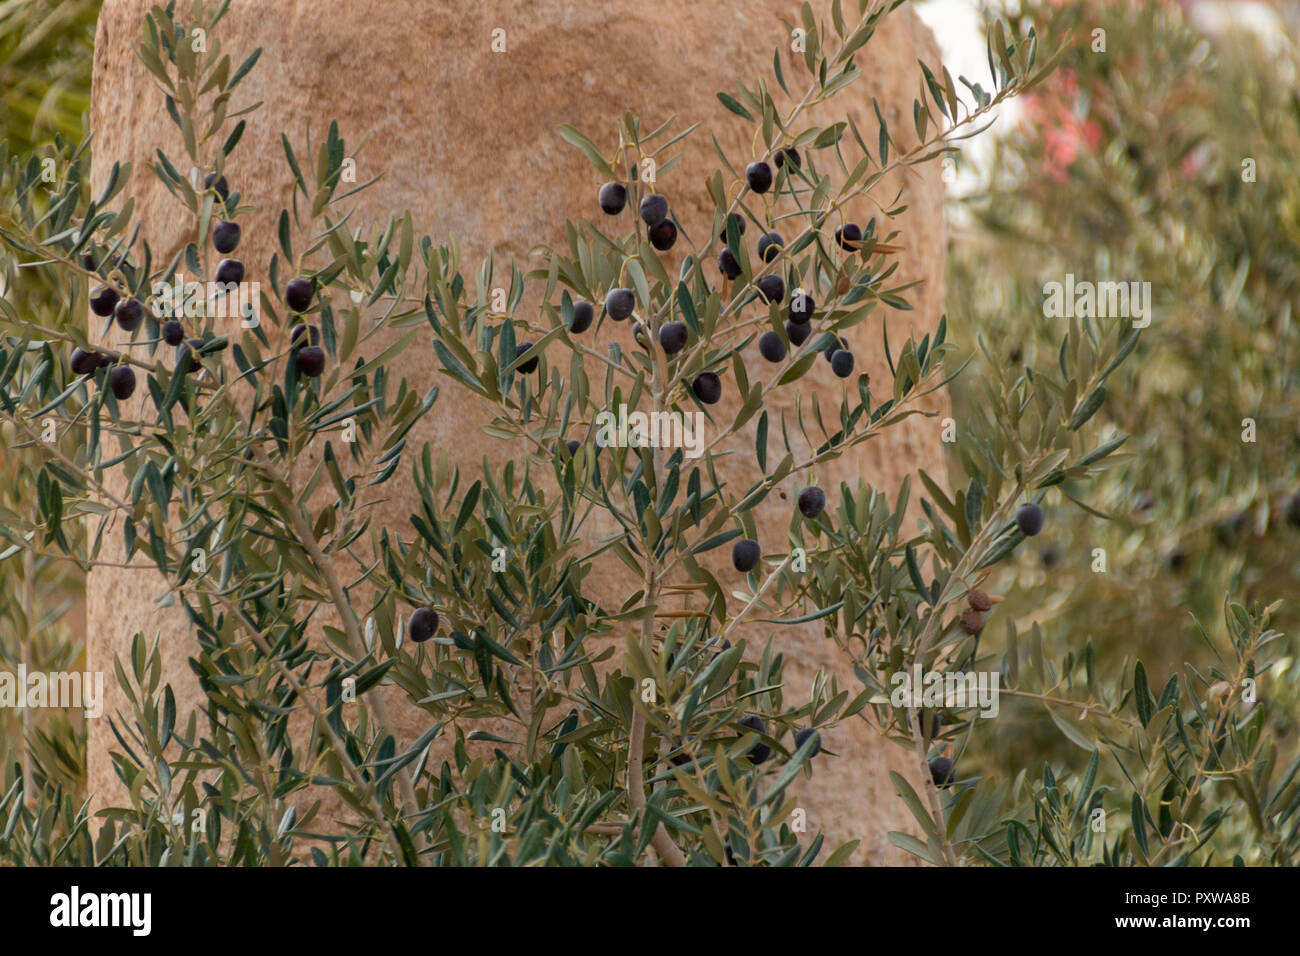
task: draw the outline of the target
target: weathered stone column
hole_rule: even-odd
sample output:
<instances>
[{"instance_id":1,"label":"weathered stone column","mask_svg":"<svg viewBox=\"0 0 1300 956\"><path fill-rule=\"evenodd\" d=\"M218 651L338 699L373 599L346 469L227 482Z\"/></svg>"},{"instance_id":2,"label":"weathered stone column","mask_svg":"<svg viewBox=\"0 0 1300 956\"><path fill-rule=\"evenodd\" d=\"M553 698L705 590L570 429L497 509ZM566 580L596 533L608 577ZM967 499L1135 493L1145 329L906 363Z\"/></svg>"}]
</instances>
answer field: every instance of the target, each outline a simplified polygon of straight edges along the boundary
<instances>
[{"instance_id":1,"label":"weathered stone column","mask_svg":"<svg viewBox=\"0 0 1300 956\"><path fill-rule=\"evenodd\" d=\"M612 137L616 120L629 108L653 125L675 114L681 127L699 120L705 127L685 141L683 162L660 182L677 215L695 235L708 230L712 212L703 181L717 165L707 131L741 164L750 160L751 129L723 109L714 94L771 72L772 49L789 38L780 18L798 21L793 0L603 0L476 0L415 0L321 4L318 0L237 0L218 31L235 63L261 45L262 60L239 88L245 102L262 101L229 165L228 180L259 211L243 220L241 256L258 282L275 245L275 219L291 194L279 133L300 145L309 118L315 137L335 118L349 144L370 137L357 171L360 182L382 173L383 181L356 196L353 222L362 225L410 208L418 229L439 241L457 235L470 271L490 249L526 260L531 245L560 238L564 219L598 218L596 172L555 130L570 122L597 139ZM131 160L137 170L128 188L155 248L171 249L187 219L147 167L158 147L182 154L160 93L130 49L152 0L106 0L97 30L92 115L95 191L101 189L114 160ZM823 744L838 756L819 759L813 780L796 785L811 828L826 830L830 846L860 837L856 863L905 862L884 834L914 826L887 778L889 768L915 776L915 758L856 720L838 727ZM112 654L126 655L135 632L163 636L167 673L182 713L203 703L186 661L197 645L180 613L154 607L163 584L156 574L105 568L89 575L87 644L92 667L108 674L106 715L126 703L113 679ZM888 313L891 342L934 329L941 311L946 240L939 169L932 164L888 181L888 194L903 188L908 211L881 231L901 230L903 281L922 280L909 294L916 311ZM903 148L911 146L911 105L918 83L917 57L932 63L939 57L932 37L911 9L891 13L859 61L866 75L831 105L851 111L863 131L877 128L871 98L877 98ZM470 469L485 455L499 462L517 451L481 433L478 406L441 375L428 343L398 356L395 370L423 390L438 382L442 395L410 443L463 451ZM932 423L915 417L818 473L834 507L839 481L866 480L889 491L919 466L942 474L942 447ZM787 700L804 700L818 667L827 667L847 687L859 686L848 664L814 624L780 635L787 659ZM106 719L91 722L89 772L95 806L116 805L125 798L108 754L119 748ZM887 380L876 312L852 337L859 363L877 381ZM375 522L404 528L415 499L406 469L398 470ZM796 485L794 477L757 509L758 526L785 527ZM427 726L427 714L389 696L399 740L411 740ZM808 375L798 387L835 403L842 383L828 373ZM627 572L611 558L604 595L613 604L629 592ZM732 484L749 485L753 464L724 458L719 470ZM864 202L850 213L861 223L880 211ZM495 28L506 30L506 53L490 49ZM105 560L121 560L120 535L114 535ZM793 405L792 395L769 409L774 416Z\"/></svg>"}]
</instances>

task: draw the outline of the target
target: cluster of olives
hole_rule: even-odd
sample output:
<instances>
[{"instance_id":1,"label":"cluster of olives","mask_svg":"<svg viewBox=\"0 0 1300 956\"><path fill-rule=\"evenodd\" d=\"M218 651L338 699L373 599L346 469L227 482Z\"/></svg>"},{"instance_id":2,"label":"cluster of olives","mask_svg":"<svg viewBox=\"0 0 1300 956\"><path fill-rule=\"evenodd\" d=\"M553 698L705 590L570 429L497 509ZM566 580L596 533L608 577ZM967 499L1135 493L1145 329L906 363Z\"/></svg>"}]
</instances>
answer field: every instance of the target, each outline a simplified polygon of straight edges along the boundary
<instances>
[{"instance_id":1,"label":"cluster of olives","mask_svg":"<svg viewBox=\"0 0 1300 956\"><path fill-rule=\"evenodd\" d=\"M737 571L747 574L758 566L762 556L761 547L756 540L749 538L742 538L733 545L732 554L732 564ZM824 491L816 485L803 488L797 499L797 508L804 518L811 521L818 517L825 510L826 498Z\"/></svg>"},{"instance_id":2,"label":"cluster of olives","mask_svg":"<svg viewBox=\"0 0 1300 956\"><path fill-rule=\"evenodd\" d=\"M91 375L101 367L113 366L108 375L109 388L118 401L125 401L131 397L136 387L136 375L132 368L107 354L78 348L73 349L69 362L71 370L77 375ZM114 287L107 285L100 285L91 293L90 308L98 316L106 318L112 316L115 322L125 331L132 331L139 326L144 314L143 304L134 298L122 298ZM93 267L93 260L88 255L89 265Z\"/></svg>"},{"instance_id":3,"label":"cluster of olives","mask_svg":"<svg viewBox=\"0 0 1300 956\"><path fill-rule=\"evenodd\" d=\"M816 305L812 296L797 288L788 306L784 340L774 329L764 332L757 341L760 355L772 364L784 361L788 354L787 341L798 347L810 338ZM641 198L639 210L655 248L665 252L675 243L678 231L675 221L669 217L669 203L665 196L653 192ZM615 287L608 291L603 308L613 321L622 322L634 315L637 301L631 288ZM856 363L846 341L836 336L823 352L836 376L846 379L853 371ZM692 393L701 404L712 405L721 400L722 384L716 372L700 372L690 383ZM671 320L660 327L657 340L666 355L674 355L687 346L689 333L685 323ZM627 202L627 188L620 182L603 183L597 197L601 210L611 216L623 212ZM778 274L761 275L754 285L765 303L781 304L786 298L785 280ZM749 188L759 194L769 191L774 180L770 164L756 161L745 170ZM757 252L763 263L772 263L781 255L786 243L780 234L771 230L758 238ZM737 279L744 271L731 248L727 246L728 228L724 228L719 237L725 244L717 259L719 271L728 279ZM586 332L594 318L594 307L585 301L574 304L570 333ZM836 229L835 240L845 250L858 249L864 234L857 224L849 223ZM775 154L776 168L803 166L798 150L788 146ZM633 340L647 348L650 344L645 326L637 321L633 327ZM746 231L745 217L731 212L727 221L739 237ZM536 358L520 366L521 371L533 371ZM521 345L519 355L531 344Z\"/></svg>"},{"instance_id":4,"label":"cluster of olives","mask_svg":"<svg viewBox=\"0 0 1300 956\"><path fill-rule=\"evenodd\" d=\"M821 750L820 732L813 728L801 728L795 732L794 741L796 751L812 738L813 744L809 757L817 756ZM760 715L751 713L742 718L738 722L739 726L748 732L752 732L760 736L767 736L766 724ZM769 745L760 740L745 754L752 765L757 766L765 762L770 758L772 751ZM690 763L694 757L683 748L669 758L672 763L679 766Z\"/></svg>"},{"instance_id":5,"label":"cluster of olives","mask_svg":"<svg viewBox=\"0 0 1300 956\"><path fill-rule=\"evenodd\" d=\"M757 194L766 194L771 188L775 179L773 170L770 164L764 161L758 161L748 165L746 169L746 182L750 189ZM778 170L789 165L790 169L802 168L802 159L797 149L793 147L786 147L777 150L773 157Z\"/></svg>"},{"instance_id":6,"label":"cluster of olives","mask_svg":"<svg viewBox=\"0 0 1300 956\"><path fill-rule=\"evenodd\" d=\"M306 377L315 378L323 373L326 362L325 352L319 345L320 337L318 329L299 322L293 326L290 333L290 345L297 370ZM287 307L295 313L303 313L311 307L315 292L312 280L299 277L289 281L285 286L284 301Z\"/></svg>"},{"instance_id":7,"label":"cluster of olives","mask_svg":"<svg viewBox=\"0 0 1300 956\"><path fill-rule=\"evenodd\" d=\"M803 345L812 334L811 322L816 310L816 301L803 289L795 289L788 305L784 339L774 330L768 330L759 337L758 348L763 358L772 363L784 361L788 353L786 339L795 347ZM823 353L837 377L846 378L854 371L855 361L846 341L836 335ZM785 283L780 275L770 274L759 277L755 285L765 303L780 304L785 298ZM785 240L778 232L770 231L760 237L756 247L760 260L770 264L780 256L785 246ZM844 249L855 249L862 236L860 227L851 223L837 229L836 240ZM719 254L718 266L723 275L730 279L738 278L742 270L731 249L727 247ZM744 235L745 220L737 214L731 214L730 221L735 223L737 235Z\"/></svg>"},{"instance_id":8,"label":"cluster of olives","mask_svg":"<svg viewBox=\"0 0 1300 956\"><path fill-rule=\"evenodd\" d=\"M678 233L677 223L671 218L668 200L661 194L649 193L640 200L639 213L646 225L652 247L666 252L675 244ZM635 313L636 302L634 292L625 286L609 289L604 303L605 311L613 321L623 322ZM658 333L658 341L665 354L671 356L685 348L688 340L688 329L684 322L670 321L661 326ZM608 182L601 187L598 194L598 204L607 215L620 214L626 205L627 191L622 183ZM721 398L721 382L714 373L702 373L691 385L695 394L704 404L713 404ZM593 316L593 308L588 302L575 303L571 332L583 332L590 326ZM638 321L633 328L633 339L647 348L649 343L645 326Z\"/></svg>"},{"instance_id":9,"label":"cluster of olives","mask_svg":"<svg viewBox=\"0 0 1300 956\"><path fill-rule=\"evenodd\" d=\"M136 386L136 375L130 366L103 353L78 348L71 354L70 365L75 374L88 375L107 365L115 365L108 378L110 389L118 400L125 400L133 394ZM242 238L242 229L234 220L222 219L212 228L211 239L214 249L223 256L214 273L215 282L223 285L238 284L244 280L246 269L243 261L229 256L238 248ZM123 297L112 285L100 285L91 293L90 310L102 317L113 316L115 322L124 331L130 333L138 328L144 318L144 304L135 297ZM325 368L326 355L319 345L319 331L298 323L291 332L291 345L297 370L306 377L319 377ZM200 338L187 339L184 324L173 317L163 322L160 329L160 339L169 346L179 347L176 369L184 374L194 374L201 370L200 358L206 343ZM283 299L292 312L301 313L310 309L314 296L314 286L310 279L300 277L287 282ZM213 192L219 199L224 212L230 197L229 187L225 177L210 173L204 178L204 188ZM94 257L87 255L82 262L89 269L95 269Z\"/></svg>"},{"instance_id":10,"label":"cluster of olives","mask_svg":"<svg viewBox=\"0 0 1300 956\"><path fill-rule=\"evenodd\" d=\"M661 194L649 193L642 197L639 206L639 213L647 228L647 236L652 246L659 251L669 251L675 244L678 237L678 227L676 221L670 217L668 199ZM603 212L612 216L622 212L627 203L627 189L621 182L607 182L598 191L598 202Z\"/></svg>"},{"instance_id":11,"label":"cluster of olives","mask_svg":"<svg viewBox=\"0 0 1300 956\"><path fill-rule=\"evenodd\" d=\"M667 197L652 193L644 196L640 203L640 214L647 227L649 240L656 250L667 251L674 246L678 237L678 226L671 217ZM636 305L635 296L631 288L619 287L608 290L603 309L613 321L623 322L634 314ZM597 197L600 208L608 215L618 215L625 209L627 201L627 189L622 183L608 182L601 187ZM592 326L595 318L595 307L587 301L575 301L568 330L572 334L582 334ZM669 323L660 330L660 343L670 355L678 351L686 344L686 328L680 323ZM516 366L521 373L530 374L539 368L539 356L534 355ZM533 342L521 342L516 345L516 360L522 357L534 346ZM635 323L633 334L636 340L646 345L643 325Z\"/></svg>"},{"instance_id":12,"label":"cluster of olives","mask_svg":"<svg viewBox=\"0 0 1300 956\"><path fill-rule=\"evenodd\" d=\"M805 343L811 334L811 320L816 308L816 302L803 290L797 289L791 299L784 328L786 334L784 339L774 330L767 330L758 340L759 351L763 358L772 363L784 361L788 353L785 341L797 347ZM852 374L856 362L846 343L837 337L824 353L837 377L846 378ZM746 183L756 194L766 194L771 188L775 179L772 168L766 161L750 163L746 170ZM768 231L758 238L757 253L762 263L769 264L778 259L785 247L785 239L777 231ZM785 299L785 281L780 275L770 274L759 278L754 284L765 302L779 304ZM855 223L848 223L835 230L835 241L845 250L854 251L860 247L863 236L861 228ZM717 259L718 270L729 280L739 278L743 270L733 250L725 245ZM802 160L796 148L789 147L777 150L774 158L777 168L802 168ZM739 237L745 233L746 220L733 212L728 219ZM723 242L727 243L727 228L719 235Z\"/></svg>"}]
</instances>

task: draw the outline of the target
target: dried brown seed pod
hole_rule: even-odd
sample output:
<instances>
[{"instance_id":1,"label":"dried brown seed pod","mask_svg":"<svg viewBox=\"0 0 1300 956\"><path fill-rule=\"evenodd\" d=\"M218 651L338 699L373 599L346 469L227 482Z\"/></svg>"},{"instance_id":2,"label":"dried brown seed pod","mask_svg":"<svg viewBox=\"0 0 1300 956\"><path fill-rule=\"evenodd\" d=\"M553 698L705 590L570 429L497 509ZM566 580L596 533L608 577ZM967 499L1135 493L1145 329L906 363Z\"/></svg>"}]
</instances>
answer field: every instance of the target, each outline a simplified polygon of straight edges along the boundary
<instances>
[{"instance_id":1,"label":"dried brown seed pod","mask_svg":"<svg viewBox=\"0 0 1300 956\"><path fill-rule=\"evenodd\" d=\"M968 593L967 599L970 607L980 612L985 612L990 610L993 604L991 598L983 589L975 588Z\"/></svg>"}]
</instances>

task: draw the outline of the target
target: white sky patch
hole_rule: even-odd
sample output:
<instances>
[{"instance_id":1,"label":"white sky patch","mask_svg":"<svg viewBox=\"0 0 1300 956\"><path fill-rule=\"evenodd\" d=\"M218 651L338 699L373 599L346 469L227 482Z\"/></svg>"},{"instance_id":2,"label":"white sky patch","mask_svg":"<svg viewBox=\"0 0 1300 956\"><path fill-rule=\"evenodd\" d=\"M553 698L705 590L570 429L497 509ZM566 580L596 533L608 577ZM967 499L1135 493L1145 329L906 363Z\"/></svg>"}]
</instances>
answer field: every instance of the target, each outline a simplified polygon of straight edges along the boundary
<instances>
[{"instance_id":1,"label":"white sky patch","mask_svg":"<svg viewBox=\"0 0 1300 956\"><path fill-rule=\"evenodd\" d=\"M919 16L933 32L940 48L943 62L955 80L962 75L991 93L993 85L988 66L984 15L977 0L919 0L914 5ZM1014 126L1019 111L1017 101L1013 101L991 114L996 120L988 132L959 144L963 152L957 164L957 180L947 184L948 195L961 196L975 188L981 179L972 170L972 165L978 166L987 160L991 151L990 136L1003 135ZM966 103L972 102L969 92L963 85L957 85Z\"/></svg>"}]
</instances>

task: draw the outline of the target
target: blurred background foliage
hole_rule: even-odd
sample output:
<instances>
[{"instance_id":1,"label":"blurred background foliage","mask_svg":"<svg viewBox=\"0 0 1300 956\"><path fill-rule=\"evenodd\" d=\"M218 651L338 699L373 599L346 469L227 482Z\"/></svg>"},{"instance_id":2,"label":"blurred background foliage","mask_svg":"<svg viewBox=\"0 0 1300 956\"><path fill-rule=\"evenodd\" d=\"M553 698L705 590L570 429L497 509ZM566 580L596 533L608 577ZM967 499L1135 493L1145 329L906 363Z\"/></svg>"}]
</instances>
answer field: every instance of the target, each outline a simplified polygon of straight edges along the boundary
<instances>
[{"instance_id":1,"label":"blurred background foliage","mask_svg":"<svg viewBox=\"0 0 1300 956\"><path fill-rule=\"evenodd\" d=\"M15 152L32 150L48 143L53 134L60 133L74 141L81 136L90 100L90 82L94 34L101 0L6 0L0 3L0 113L3 131Z\"/></svg>"},{"instance_id":2,"label":"blurred background foliage","mask_svg":"<svg viewBox=\"0 0 1300 956\"><path fill-rule=\"evenodd\" d=\"M1129 434L1127 462L1099 480L1088 497L1111 521L1058 500L1035 547L1017 552L1001 614L1023 632L1038 623L1048 658L1080 657L1089 641L1095 649L1098 684L1121 681L1140 657L1156 688L1188 663L1205 672L1216 660L1197 628L1223 639L1225 594L1248 605L1286 598L1272 625L1290 637L1289 650L1257 691L1282 768L1295 757L1298 706L1295 643L1300 556L1300 486L1300 336L1295 315L1300 273L1300 121L1295 48L1289 39L1233 29L1207 36L1193 27L1191 3L1085 1L1026 5L1019 13L1051 44L1071 37L1060 68L1024 100L1020 120L1002 127L976 189L954 204L948 294L957 339L973 346L980 336L1005 366L1050 366L1068 319L1044 317L1044 283L1066 280L1150 282L1154 315L1132 358L1113 375L1097 425ZM1038 702L1005 697L996 733L973 736L970 752L986 771L1014 774L1047 760L1081 770L1088 754L1064 739ZM953 387L956 413L980 400L978 386L988 361L973 348L975 362ZM997 655L1006 649L1002 623L994 621L983 648ZM1218 839L1240 851L1251 839L1228 824ZM1103 760L1101 780L1122 781L1116 762ZM1244 418L1255 421L1255 441L1243 441ZM1104 549L1107 571L1096 571L1096 549ZM1105 52L1093 52L1098 29L1104 30Z\"/></svg>"},{"instance_id":3,"label":"blurred background foliage","mask_svg":"<svg viewBox=\"0 0 1300 956\"><path fill-rule=\"evenodd\" d=\"M94 34L101 0L0 0L0 142L7 142L11 155L54 156L56 136L76 144L87 132ZM34 500L39 461L32 453L14 448L9 433L0 442L0 595L0 668L14 672L21 662L30 670L60 671L85 670L82 570L60 556L28 556L8 536L15 522L5 520L5 514ZM85 774L85 734L80 712L49 709L33 710L0 709L0 768L24 767L40 787L84 800ZM47 271L28 273L20 283L7 262L0 286L17 307L48 328L69 323L71 314L57 306ZM29 793L29 803L35 803L36 792Z\"/></svg>"}]
</instances>

